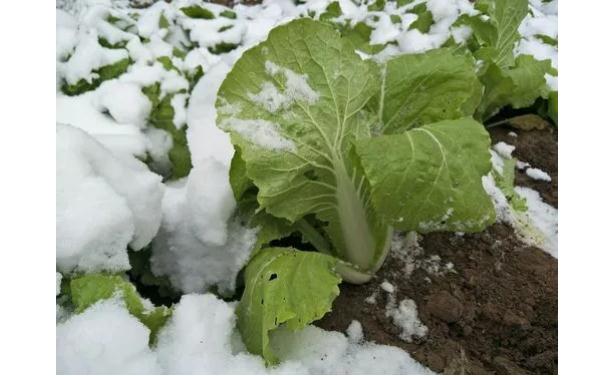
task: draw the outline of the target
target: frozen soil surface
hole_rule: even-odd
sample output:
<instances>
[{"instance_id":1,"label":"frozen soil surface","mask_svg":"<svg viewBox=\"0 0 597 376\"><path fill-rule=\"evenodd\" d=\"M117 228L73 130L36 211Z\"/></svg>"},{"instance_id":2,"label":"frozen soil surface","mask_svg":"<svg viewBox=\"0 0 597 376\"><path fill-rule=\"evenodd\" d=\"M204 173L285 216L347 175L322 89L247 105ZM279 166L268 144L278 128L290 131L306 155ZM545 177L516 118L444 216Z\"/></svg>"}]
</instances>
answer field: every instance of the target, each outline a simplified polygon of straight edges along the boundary
<instances>
[{"instance_id":1,"label":"frozen soil surface","mask_svg":"<svg viewBox=\"0 0 597 376\"><path fill-rule=\"evenodd\" d=\"M345 331L354 319L362 324L365 339L376 343L398 346L406 350L418 361L438 373L457 374L557 374L557 368L557 277L558 269L557 260L542 250L525 244L518 240L512 229L502 224L495 224L481 233L464 235L448 233L433 233L418 238L423 252L416 256L422 260L432 255L440 256L442 265L452 262L453 270L435 273L427 268L416 268L408 278L402 273L405 267L404 258L392 253L373 281L361 286L342 284L340 296L334 301L334 309L316 324L324 329ZM551 183L532 180L522 172L517 172L516 184L530 187L538 191L546 202L557 207L557 132L553 130L516 131L519 137L513 137L509 128L497 128L490 130L493 142L503 141L515 146L514 156L548 173L553 178ZM412 299L417 303L419 320L428 328L427 336L409 343L400 340L400 330L386 314L386 306L390 299L397 301ZM390 293L379 287L385 280L394 286L394 292Z\"/></svg>"}]
</instances>

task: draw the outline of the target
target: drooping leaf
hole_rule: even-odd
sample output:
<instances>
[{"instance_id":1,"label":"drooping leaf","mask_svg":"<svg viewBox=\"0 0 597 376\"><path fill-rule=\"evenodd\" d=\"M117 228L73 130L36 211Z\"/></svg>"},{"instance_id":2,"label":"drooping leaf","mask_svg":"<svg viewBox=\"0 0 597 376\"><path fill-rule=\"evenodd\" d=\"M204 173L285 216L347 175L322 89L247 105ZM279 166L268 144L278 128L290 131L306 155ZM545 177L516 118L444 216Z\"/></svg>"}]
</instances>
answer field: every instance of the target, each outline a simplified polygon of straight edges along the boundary
<instances>
[{"instance_id":1,"label":"drooping leaf","mask_svg":"<svg viewBox=\"0 0 597 376\"><path fill-rule=\"evenodd\" d=\"M539 39L544 43L553 46L557 47L558 45L558 40L551 37L547 35L541 34L535 35L535 37Z\"/></svg>"},{"instance_id":2,"label":"drooping leaf","mask_svg":"<svg viewBox=\"0 0 597 376\"><path fill-rule=\"evenodd\" d=\"M386 3L386 0L375 0L375 1L371 3L368 7L368 11L383 11L385 7Z\"/></svg>"},{"instance_id":3,"label":"drooping leaf","mask_svg":"<svg viewBox=\"0 0 597 376\"><path fill-rule=\"evenodd\" d=\"M361 159L365 173L372 186L372 200L377 212L398 229L406 231L413 230L424 232L445 230L450 231L479 231L494 221L495 214L492 203L482 186L481 177L491 172L491 166L489 150L490 138L483 126L470 118L455 119L427 125L397 134L383 136L357 143L357 152Z\"/></svg>"},{"instance_id":4,"label":"drooping leaf","mask_svg":"<svg viewBox=\"0 0 597 376\"><path fill-rule=\"evenodd\" d=\"M475 21L470 24L477 37L485 43L477 52L479 58L487 61L491 61L501 68L506 68L514 64L514 59L513 49L520 36L517 29L528 12L528 0L502 0L496 1L486 0L476 2L476 7L489 17L489 21L493 27L494 31L489 31L486 23Z\"/></svg>"},{"instance_id":5,"label":"drooping leaf","mask_svg":"<svg viewBox=\"0 0 597 376\"><path fill-rule=\"evenodd\" d=\"M527 210L526 200L517 193L514 188L515 184L516 158L510 158L508 159L504 159L501 173L494 170L492 173L497 186L505 196L510 204L511 208L519 212L523 212Z\"/></svg>"},{"instance_id":6,"label":"drooping leaf","mask_svg":"<svg viewBox=\"0 0 597 376\"><path fill-rule=\"evenodd\" d=\"M269 346L269 332L284 324L292 330L297 330L320 318L331 309L332 303L339 293L338 284L342 281L334 271L336 262L332 257L314 252L302 252L289 248L268 248L260 251L251 261L245 269L245 290L237 308L238 326L245 345L250 352L262 355L268 365L275 364L277 361Z\"/></svg>"},{"instance_id":7,"label":"drooping leaf","mask_svg":"<svg viewBox=\"0 0 597 376\"><path fill-rule=\"evenodd\" d=\"M482 87L476 76L475 68L473 59L467 56L454 54L450 49L439 49L420 54L404 55L390 60L383 69L383 75L380 93L376 96L371 104L372 110L378 113L381 118L383 125L380 131L387 134L405 130L441 120L458 118L473 114L481 95Z\"/></svg>"},{"instance_id":8,"label":"drooping leaf","mask_svg":"<svg viewBox=\"0 0 597 376\"><path fill-rule=\"evenodd\" d=\"M473 49L476 50L482 46L492 46L496 44L497 40L497 29L490 19L484 19L481 14L472 16L468 14L462 14L453 26L458 26L465 25L470 27L473 32L473 35L477 42L477 48Z\"/></svg>"},{"instance_id":9,"label":"drooping leaf","mask_svg":"<svg viewBox=\"0 0 597 376\"><path fill-rule=\"evenodd\" d=\"M358 22L355 26L347 25L339 27L339 29L343 37L349 40L353 45L354 49L372 55L378 53L384 49L386 45L378 44L374 45L370 44L370 36L373 30L370 26L363 22Z\"/></svg>"},{"instance_id":10,"label":"drooping leaf","mask_svg":"<svg viewBox=\"0 0 597 376\"><path fill-rule=\"evenodd\" d=\"M98 75L90 82L84 79L79 80L76 84L72 84L63 83L61 90L67 95L78 95L96 88L103 82L117 77L126 72L131 62L130 58L125 58L112 64L101 67L98 69L92 72Z\"/></svg>"},{"instance_id":11,"label":"drooping leaf","mask_svg":"<svg viewBox=\"0 0 597 376\"><path fill-rule=\"evenodd\" d=\"M236 19L237 16L235 12L231 10L226 10L222 12L221 11L220 16L223 17L231 19Z\"/></svg>"},{"instance_id":12,"label":"drooping leaf","mask_svg":"<svg viewBox=\"0 0 597 376\"><path fill-rule=\"evenodd\" d=\"M162 29L168 29L170 25L169 21L168 20L165 16L163 12L162 12L159 19L159 28Z\"/></svg>"},{"instance_id":13,"label":"drooping leaf","mask_svg":"<svg viewBox=\"0 0 597 376\"><path fill-rule=\"evenodd\" d=\"M433 15L427 8L425 4L419 4L412 9L411 13L417 14L418 18L410 25L409 30L417 29L422 33L428 33L433 22Z\"/></svg>"},{"instance_id":14,"label":"drooping leaf","mask_svg":"<svg viewBox=\"0 0 597 376\"><path fill-rule=\"evenodd\" d=\"M322 21L327 21L338 17L342 15L342 13L340 5L338 1L333 1L335 2L331 2L326 8L325 11L321 14L319 19Z\"/></svg>"},{"instance_id":15,"label":"drooping leaf","mask_svg":"<svg viewBox=\"0 0 597 376\"><path fill-rule=\"evenodd\" d=\"M101 300L109 299L113 297L122 297L128 311L150 329L151 333L150 338L150 343L154 343L158 331L165 323L172 313L170 309L166 307L160 307L154 308L149 302L144 303L133 285L118 275L93 274L89 274L71 279L70 284L70 290L72 301L75 307L75 312L79 313Z\"/></svg>"},{"instance_id":16,"label":"drooping leaf","mask_svg":"<svg viewBox=\"0 0 597 376\"><path fill-rule=\"evenodd\" d=\"M172 138L173 145L168 154L169 159L172 165L171 177L175 179L187 176L192 166L191 158L186 135L186 125L180 128L176 127L173 122L174 116L174 109L171 104L173 94L171 93L166 95L160 99L160 95L161 91L159 82L158 83L145 87L142 90L152 103L152 109L148 121L153 127L161 129L169 133Z\"/></svg>"},{"instance_id":17,"label":"drooping leaf","mask_svg":"<svg viewBox=\"0 0 597 376\"><path fill-rule=\"evenodd\" d=\"M121 49L126 47L127 42L126 40L122 40L115 43L110 43L106 38L102 37L98 37L98 43L103 47L113 49Z\"/></svg>"},{"instance_id":18,"label":"drooping leaf","mask_svg":"<svg viewBox=\"0 0 597 376\"><path fill-rule=\"evenodd\" d=\"M181 11L187 16L192 18L201 19L214 19L215 15L208 9L195 4L187 7L180 8Z\"/></svg>"},{"instance_id":19,"label":"drooping leaf","mask_svg":"<svg viewBox=\"0 0 597 376\"><path fill-rule=\"evenodd\" d=\"M180 70L176 67L170 58L171 57L165 56L161 56L156 59L156 60L161 63L164 68L165 69L174 71L180 74Z\"/></svg>"},{"instance_id":20,"label":"drooping leaf","mask_svg":"<svg viewBox=\"0 0 597 376\"><path fill-rule=\"evenodd\" d=\"M550 90L545 79L545 74L550 73L556 73L551 66L551 62L548 60L539 61L529 55L521 55L516 58L514 67L503 69L492 63L487 68L485 72L479 77L485 88L485 92L477 110L477 118L485 120L492 116L501 108L507 105L517 108L522 108L527 107L533 104L537 98L542 97L547 98Z\"/></svg>"},{"instance_id":21,"label":"drooping leaf","mask_svg":"<svg viewBox=\"0 0 597 376\"><path fill-rule=\"evenodd\" d=\"M220 54L229 52L237 48L238 44L223 42L222 43L218 43L217 45L208 48L209 52L213 53L214 54Z\"/></svg>"}]
</instances>

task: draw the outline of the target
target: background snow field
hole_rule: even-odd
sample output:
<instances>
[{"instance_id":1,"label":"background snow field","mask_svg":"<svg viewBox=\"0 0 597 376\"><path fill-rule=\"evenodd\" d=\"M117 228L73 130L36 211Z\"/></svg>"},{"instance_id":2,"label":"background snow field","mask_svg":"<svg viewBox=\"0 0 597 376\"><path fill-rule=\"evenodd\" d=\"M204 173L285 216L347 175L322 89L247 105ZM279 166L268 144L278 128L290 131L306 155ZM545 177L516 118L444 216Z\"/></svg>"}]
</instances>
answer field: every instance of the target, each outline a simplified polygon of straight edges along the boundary
<instances>
[{"instance_id":1,"label":"background snow field","mask_svg":"<svg viewBox=\"0 0 597 376\"><path fill-rule=\"evenodd\" d=\"M326 313L338 292L339 277L332 256L302 252L300 266L288 259L297 255L275 247L265 256L256 252L281 235L307 229L294 221L319 213L291 199L310 194L309 188L278 202L270 197L294 189L287 173L258 175L269 167L298 171L318 150L305 152L313 139L309 128L293 129L295 123L307 123L297 105L313 110L312 124L334 116L325 103L343 102L348 113L346 137L353 139L365 173L373 186L371 204L399 231L478 231L494 219L509 224L523 241L536 245L557 258L557 210L543 201L536 190L514 185L514 170L520 167L531 178L550 183L549 174L511 156L515 147L502 142L492 146L479 123L489 119L505 106L527 108L540 96L555 102L557 124L557 1L530 0L517 15L521 26L506 33L482 34L483 23L489 18L467 0L362 1L340 0L266 0L255 6L238 4L231 8L198 0L149 1L142 10L123 0L57 0L56 19L56 192L56 373L193 374L213 373L432 374L401 348L367 342L361 324L354 320L344 333L327 331L308 324ZM400 177L405 167L383 150L405 150L408 142L430 151L429 137L448 146L470 138L466 148L429 162L440 184L452 177L441 170L449 163L466 176L467 197L440 189L427 202L383 201L390 192L432 194L403 180L386 179L388 172ZM337 76L350 76L362 90L352 98L335 98L336 91L325 92L317 66L298 71L283 65L289 55L302 59L297 45L280 45L276 38L299 23L315 25L330 45L314 53L336 51L325 63L335 65ZM394 300L394 286L386 281L381 286L390 299L385 312L407 342L428 336L428 327L418 319L416 303L412 299ZM371 231L396 247L408 248L412 255L420 253L415 233L399 233L382 226ZM293 281L262 292L260 278L274 266L298 275ZM182 295L180 301L167 308L142 297L129 276L167 296ZM450 77L426 83L425 95L404 95L404 88L422 76L438 74L448 65ZM384 125L378 129L358 112L375 93L382 92L374 113ZM443 273L456 267L439 259L404 270L406 276L419 267ZM269 306L263 299L285 293L293 289L297 300ZM475 70L483 64L480 56L493 62L484 82L477 81ZM379 76L380 90L368 75L372 65L386 67ZM460 134L443 136L462 116ZM316 296L320 305L301 306L308 295ZM474 194L476 210L459 205ZM258 285L239 299L237 287ZM345 135L332 129L329 134L342 144ZM450 193L451 208L436 205ZM273 325L266 318L269 309L277 310ZM468 47L479 55L452 53ZM493 89L481 99L481 84ZM404 219L393 214L410 210L413 214ZM486 154L486 163L474 159L477 152ZM389 158L386 167L379 168L380 157ZM507 30L499 16L497 30ZM266 159L281 154L297 158ZM278 317L285 317L286 325L279 328ZM270 226L269 215L280 221ZM257 186L262 197L250 192ZM311 181L306 169L302 180ZM410 103L403 109L393 103ZM554 119L552 106L547 115Z\"/></svg>"}]
</instances>

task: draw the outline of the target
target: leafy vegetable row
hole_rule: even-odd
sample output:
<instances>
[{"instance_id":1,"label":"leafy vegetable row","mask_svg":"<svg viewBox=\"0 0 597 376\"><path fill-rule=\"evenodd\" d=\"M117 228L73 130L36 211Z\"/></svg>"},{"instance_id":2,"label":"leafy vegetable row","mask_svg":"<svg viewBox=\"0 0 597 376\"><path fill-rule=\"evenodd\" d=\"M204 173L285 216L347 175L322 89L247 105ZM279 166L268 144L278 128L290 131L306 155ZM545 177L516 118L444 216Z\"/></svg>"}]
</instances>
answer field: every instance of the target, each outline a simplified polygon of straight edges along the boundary
<instances>
[{"instance_id":1,"label":"leafy vegetable row","mask_svg":"<svg viewBox=\"0 0 597 376\"><path fill-rule=\"evenodd\" d=\"M515 108L530 106L538 98L550 95L544 76L554 72L549 61L536 61L532 56L513 56L518 26L526 14L528 5L525 0L509 0L497 2L478 1L478 8L490 18L462 18L475 32L468 48L453 46L413 55L403 55L381 62L362 59L354 50L363 48L358 38L334 24L302 18L271 30L267 40L243 53L219 89L217 104L219 127L230 133L236 151L230 171L230 179L241 215L249 225L260 229L259 240L245 272L245 290L237 310L239 328L249 351L263 355L269 365L277 362L269 347L269 332L283 323L296 330L323 316L331 307L340 279L354 283L368 282L383 263L389 249L393 230L426 232L437 231L473 232L482 230L496 219L493 205L480 180L491 171L489 135L481 123L507 104ZM319 253L268 247L269 242L296 233Z\"/></svg>"}]
</instances>

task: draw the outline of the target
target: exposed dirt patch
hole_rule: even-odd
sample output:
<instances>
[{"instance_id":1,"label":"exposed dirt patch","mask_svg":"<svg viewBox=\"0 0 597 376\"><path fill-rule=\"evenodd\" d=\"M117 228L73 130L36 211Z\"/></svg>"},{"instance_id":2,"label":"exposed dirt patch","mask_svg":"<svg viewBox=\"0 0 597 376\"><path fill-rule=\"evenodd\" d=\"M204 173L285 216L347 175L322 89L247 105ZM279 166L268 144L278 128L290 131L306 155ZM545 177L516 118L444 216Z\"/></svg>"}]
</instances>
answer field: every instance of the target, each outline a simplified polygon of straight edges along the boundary
<instances>
[{"instance_id":1,"label":"exposed dirt patch","mask_svg":"<svg viewBox=\"0 0 597 376\"><path fill-rule=\"evenodd\" d=\"M419 237L419 243L423 250L407 263L404 256L393 251L373 282L360 286L341 284L341 294L335 301L333 310L316 324L328 330L344 331L353 319L361 322L366 340L378 343L398 346L406 350L416 359L436 372L445 373L490 374L557 374L557 260L536 247L529 247L518 240L510 228L501 224L496 224L481 233L460 236L450 233L437 233ZM548 203L557 206L557 135L552 131L517 131L518 137L508 136L509 128L496 128L491 131L494 142L501 140L516 146L515 156L549 173L553 183L538 182L526 177L524 173L517 175L517 184L537 189ZM409 344L399 339L400 330L385 313L390 294L379 287L385 279L395 286L394 298L398 304L403 299L412 298L418 306L420 320L428 327L428 335ZM405 278L405 267L413 261L420 266ZM374 295L374 304L364 301ZM430 262L433 255L438 255L441 259ZM439 272L434 272L433 266L439 266ZM452 271L445 266L453 263Z\"/></svg>"}]
</instances>

